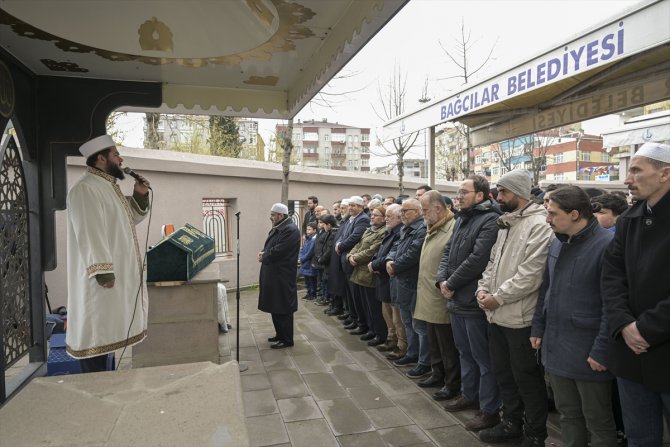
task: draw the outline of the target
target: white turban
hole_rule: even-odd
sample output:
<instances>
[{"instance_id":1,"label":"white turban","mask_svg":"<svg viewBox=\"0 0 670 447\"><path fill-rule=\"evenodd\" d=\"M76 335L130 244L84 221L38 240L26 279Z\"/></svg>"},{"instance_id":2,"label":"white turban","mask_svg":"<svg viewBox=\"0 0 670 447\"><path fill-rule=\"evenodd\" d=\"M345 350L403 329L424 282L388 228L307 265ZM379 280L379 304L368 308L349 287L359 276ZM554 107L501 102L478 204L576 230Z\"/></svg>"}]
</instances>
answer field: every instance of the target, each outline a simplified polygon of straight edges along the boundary
<instances>
[{"instance_id":1,"label":"white turban","mask_svg":"<svg viewBox=\"0 0 670 447\"><path fill-rule=\"evenodd\" d=\"M87 158L96 153L111 147L116 146L111 136L107 135L102 135L92 139L80 146L79 150L82 155Z\"/></svg>"}]
</instances>

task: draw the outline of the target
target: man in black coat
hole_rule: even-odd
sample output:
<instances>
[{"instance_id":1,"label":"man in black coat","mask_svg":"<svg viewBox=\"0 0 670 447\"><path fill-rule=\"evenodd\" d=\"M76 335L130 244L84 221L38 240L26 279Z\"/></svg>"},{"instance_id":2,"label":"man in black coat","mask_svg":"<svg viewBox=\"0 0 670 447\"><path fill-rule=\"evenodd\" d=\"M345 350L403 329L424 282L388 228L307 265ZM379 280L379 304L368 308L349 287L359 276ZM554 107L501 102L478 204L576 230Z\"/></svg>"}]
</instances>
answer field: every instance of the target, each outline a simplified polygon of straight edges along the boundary
<instances>
[{"instance_id":1,"label":"man in black coat","mask_svg":"<svg viewBox=\"0 0 670 447\"><path fill-rule=\"evenodd\" d=\"M263 249L258 255L257 259L261 264L259 283L259 300L258 309L264 312L271 313L276 335L268 339L273 349L279 349L293 346L293 313L297 311L297 287L296 283L298 254L300 249L300 231L288 216L288 209L286 205L276 202L271 208L270 219L273 224Z\"/></svg>"},{"instance_id":2,"label":"man in black coat","mask_svg":"<svg viewBox=\"0 0 670 447\"><path fill-rule=\"evenodd\" d=\"M318 198L315 196L309 196L307 200L307 206L308 210L305 214L302 224L302 235L306 234L306 227L309 222L316 222L317 216L315 209L318 205Z\"/></svg>"},{"instance_id":3,"label":"man in black coat","mask_svg":"<svg viewBox=\"0 0 670 447\"><path fill-rule=\"evenodd\" d=\"M617 378L626 432L630 446L661 446L663 434L663 412L670 426L670 281L667 276L670 271L670 145L645 143L632 158L625 182L637 203L618 219L614 239L604 254L601 286L612 339L609 354L609 367Z\"/></svg>"},{"instance_id":4,"label":"man in black coat","mask_svg":"<svg viewBox=\"0 0 670 447\"><path fill-rule=\"evenodd\" d=\"M488 324L485 314L479 307L475 294L479 281L488 263L491 250L496 241L499 229L496 220L501 213L489 200L489 184L485 177L474 175L462 182L456 196L460 209L459 218L456 222L451 240L446 246L438 269L436 285L445 297L450 316L455 343L459 352L462 384L461 395L445 402L446 411L458 411L479 408L479 412L465 424L467 429L475 431L495 426L499 421L498 411L501 404L498 387L491 363L488 339Z\"/></svg>"}]
</instances>

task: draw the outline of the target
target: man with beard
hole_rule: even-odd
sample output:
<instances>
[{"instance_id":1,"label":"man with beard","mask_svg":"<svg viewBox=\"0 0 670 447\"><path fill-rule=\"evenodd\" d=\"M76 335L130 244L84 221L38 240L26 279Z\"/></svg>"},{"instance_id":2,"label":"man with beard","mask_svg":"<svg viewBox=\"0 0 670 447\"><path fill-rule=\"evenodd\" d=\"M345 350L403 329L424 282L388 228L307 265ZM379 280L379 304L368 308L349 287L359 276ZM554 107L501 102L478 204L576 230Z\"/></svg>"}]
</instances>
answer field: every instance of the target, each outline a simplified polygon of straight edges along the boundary
<instances>
[{"instance_id":1,"label":"man with beard","mask_svg":"<svg viewBox=\"0 0 670 447\"><path fill-rule=\"evenodd\" d=\"M505 214L498 219L499 232L486 269L478 285L476 295L480 308L486 312L489 323L489 345L493 368L500 390L503 407L502 421L497 425L479 432L480 440L490 443L504 443L523 437L522 447L543 446L546 438L547 396L543 371L529 342L532 322L550 244L554 234L546 221L546 209L530 200L531 181L527 171L515 170L503 175L497 183L498 201Z\"/></svg>"},{"instance_id":2,"label":"man with beard","mask_svg":"<svg viewBox=\"0 0 670 447\"><path fill-rule=\"evenodd\" d=\"M666 424L670 425L670 383L667 378L670 367L670 282L667 277L670 263L670 169L670 145L646 142L632 158L625 181L637 203L618 219L614 239L605 252L601 282L602 294L609 323L610 336L609 367L617 379L626 433L630 446L656 446L662 444L664 412Z\"/></svg>"},{"instance_id":3,"label":"man with beard","mask_svg":"<svg viewBox=\"0 0 670 447\"><path fill-rule=\"evenodd\" d=\"M298 254L300 250L300 231L288 216L288 207L281 203L276 203L271 207L270 218L273 225L266 240L263 250L259 253L257 258L261 265L259 284L259 300L258 309L264 312L271 313L276 335L268 339L272 349L280 349L293 346L293 313L297 311L297 288L296 281Z\"/></svg>"},{"instance_id":4,"label":"man with beard","mask_svg":"<svg viewBox=\"0 0 670 447\"><path fill-rule=\"evenodd\" d=\"M315 196L309 196L307 200L307 206L308 210L305 214L302 224L302 234L305 235L306 233L307 224L310 222L315 222L317 217L316 211L315 209L318 205L318 198Z\"/></svg>"},{"instance_id":5,"label":"man with beard","mask_svg":"<svg viewBox=\"0 0 670 447\"><path fill-rule=\"evenodd\" d=\"M445 402L446 411L455 412L470 409L480 409L475 416L464 424L467 430L477 431L497 425L499 420L500 397L489 354L488 324L485 313L480 308L475 297L478 282L488 263L491 251L497 237L498 229L496 221L501 213L489 200L489 184L485 177L474 175L462 182L456 196L460 209L459 218L455 226L452 238L445 247L437 276L437 285L446 301L449 312L454 339L459 352L462 384L460 396ZM437 394L433 397L439 400L442 396Z\"/></svg>"},{"instance_id":6,"label":"man with beard","mask_svg":"<svg viewBox=\"0 0 670 447\"><path fill-rule=\"evenodd\" d=\"M117 179L125 179L121 166L123 160L110 135L103 135L89 141L80 147L80 153L86 157L87 170L69 191L67 199L68 221L68 329L66 338L67 352L72 356L81 360L81 370L85 373L105 370L107 353L139 343L146 337L148 301L143 260L138 244L135 225L145 218L149 210L148 190L150 184L143 178L135 181L132 197L125 197L117 184Z\"/></svg>"}]
</instances>

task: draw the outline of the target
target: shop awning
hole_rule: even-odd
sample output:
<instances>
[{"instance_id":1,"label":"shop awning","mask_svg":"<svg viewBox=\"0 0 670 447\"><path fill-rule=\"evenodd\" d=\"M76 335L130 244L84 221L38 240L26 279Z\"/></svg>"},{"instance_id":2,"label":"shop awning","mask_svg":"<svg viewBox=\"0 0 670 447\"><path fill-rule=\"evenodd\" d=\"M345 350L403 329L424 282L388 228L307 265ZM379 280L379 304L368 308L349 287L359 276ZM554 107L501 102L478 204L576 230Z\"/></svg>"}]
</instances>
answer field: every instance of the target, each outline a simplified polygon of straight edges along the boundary
<instances>
[{"instance_id":1,"label":"shop awning","mask_svg":"<svg viewBox=\"0 0 670 447\"><path fill-rule=\"evenodd\" d=\"M620 128L609 131L602 134L604 147L619 147L642 144L646 142L661 142L670 140L670 111L664 111L638 117L630 120Z\"/></svg>"}]
</instances>

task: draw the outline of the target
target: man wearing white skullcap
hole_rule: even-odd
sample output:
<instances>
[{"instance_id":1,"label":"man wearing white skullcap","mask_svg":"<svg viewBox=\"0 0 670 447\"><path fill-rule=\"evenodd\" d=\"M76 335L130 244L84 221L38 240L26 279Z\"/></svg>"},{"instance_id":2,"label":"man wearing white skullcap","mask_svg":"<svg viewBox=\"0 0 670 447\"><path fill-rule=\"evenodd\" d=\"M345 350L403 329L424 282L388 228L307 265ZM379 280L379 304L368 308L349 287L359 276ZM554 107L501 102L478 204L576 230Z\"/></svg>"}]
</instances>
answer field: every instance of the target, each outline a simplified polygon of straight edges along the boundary
<instances>
[{"instance_id":1,"label":"man wearing white skullcap","mask_svg":"<svg viewBox=\"0 0 670 447\"><path fill-rule=\"evenodd\" d=\"M619 218L614 238L604 255L601 283L611 339L608 368L617 378L628 445L642 446L661 445L663 436L663 414L670 427L670 382L667 375L670 370L670 282L667 277L670 270L670 145L655 143L645 143L632 158L625 182L637 203Z\"/></svg>"},{"instance_id":2,"label":"man wearing white skullcap","mask_svg":"<svg viewBox=\"0 0 670 447\"><path fill-rule=\"evenodd\" d=\"M67 196L68 228L68 329L66 337L67 353L80 360L82 372L105 371L107 353L141 342L146 336L148 303L143 256L139 249L135 225L144 219L149 212L148 182L136 181L132 196L125 197L116 181L125 177L121 167L123 160L110 135L102 135L83 144L80 149L88 167L82 177L73 185Z\"/></svg>"},{"instance_id":3,"label":"man wearing white skullcap","mask_svg":"<svg viewBox=\"0 0 670 447\"><path fill-rule=\"evenodd\" d=\"M276 335L268 339L272 349L280 349L293 346L293 315L297 310L297 286L296 282L298 255L300 248L300 231L290 218L288 208L284 203L274 203L270 211L270 219L273 225L265 242L263 250L259 253L257 258L261 265L259 281L259 296L258 309L271 314Z\"/></svg>"}]
</instances>

